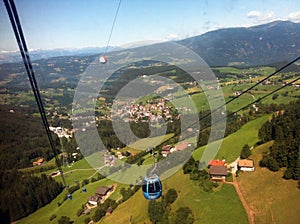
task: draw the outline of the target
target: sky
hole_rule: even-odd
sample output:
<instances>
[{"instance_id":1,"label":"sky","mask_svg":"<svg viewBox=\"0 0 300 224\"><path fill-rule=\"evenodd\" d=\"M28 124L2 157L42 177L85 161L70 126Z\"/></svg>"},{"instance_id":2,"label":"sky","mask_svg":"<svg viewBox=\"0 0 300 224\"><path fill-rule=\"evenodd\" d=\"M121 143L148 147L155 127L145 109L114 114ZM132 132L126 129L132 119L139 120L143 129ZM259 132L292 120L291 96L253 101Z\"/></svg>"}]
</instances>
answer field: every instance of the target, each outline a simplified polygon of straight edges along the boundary
<instances>
[{"instance_id":1,"label":"sky","mask_svg":"<svg viewBox=\"0 0 300 224\"><path fill-rule=\"evenodd\" d=\"M176 40L198 35L217 29L231 27L247 27L277 20L289 20L295 22L300 22L300 0L294 0L172 0L122 0L116 22L110 42L110 46L121 46L138 42L152 40L159 41ZM15 0L28 48L33 49L81 48L88 47L106 47L119 1L118 0ZM0 52L17 50L15 39L3 1L0 1Z\"/></svg>"}]
</instances>

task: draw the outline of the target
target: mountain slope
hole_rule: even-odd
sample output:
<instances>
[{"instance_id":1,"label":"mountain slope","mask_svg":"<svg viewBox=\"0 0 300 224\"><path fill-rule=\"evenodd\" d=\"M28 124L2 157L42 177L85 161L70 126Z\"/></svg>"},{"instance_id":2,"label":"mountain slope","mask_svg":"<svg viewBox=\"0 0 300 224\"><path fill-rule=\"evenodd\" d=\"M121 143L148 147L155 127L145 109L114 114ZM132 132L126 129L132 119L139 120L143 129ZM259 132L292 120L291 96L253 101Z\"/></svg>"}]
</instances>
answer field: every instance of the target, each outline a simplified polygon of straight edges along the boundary
<instances>
[{"instance_id":1,"label":"mountain slope","mask_svg":"<svg viewBox=\"0 0 300 224\"><path fill-rule=\"evenodd\" d=\"M213 31L197 36L181 40L176 42L193 50L198 54L211 66L224 66L237 64L253 66L270 64L280 62L289 61L300 55L300 23L295 23L288 21L277 21L253 27L226 28ZM30 52L31 59L34 60L59 56L82 55L100 54L104 50L101 48L86 48L82 49L63 49L44 51L36 51ZM11 53L0 53L0 63L11 62L16 62L22 60L18 51ZM109 51L116 51L111 54L117 55L121 52L131 51L129 49L122 50L116 47L109 49ZM152 51L156 46L159 50L162 44L156 44L151 47ZM136 47L141 49L141 53L146 49L142 47Z\"/></svg>"},{"instance_id":2,"label":"mountain slope","mask_svg":"<svg viewBox=\"0 0 300 224\"><path fill-rule=\"evenodd\" d=\"M266 24L247 28L227 28L209 32L202 35L189 38L179 41L178 43L182 44L198 53L210 66L225 66L236 62L241 63L245 63L249 65L262 65L282 61L287 61L295 58L300 55L300 23L295 23L287 21L277 21Z\"/></svg>"}]
</instances>

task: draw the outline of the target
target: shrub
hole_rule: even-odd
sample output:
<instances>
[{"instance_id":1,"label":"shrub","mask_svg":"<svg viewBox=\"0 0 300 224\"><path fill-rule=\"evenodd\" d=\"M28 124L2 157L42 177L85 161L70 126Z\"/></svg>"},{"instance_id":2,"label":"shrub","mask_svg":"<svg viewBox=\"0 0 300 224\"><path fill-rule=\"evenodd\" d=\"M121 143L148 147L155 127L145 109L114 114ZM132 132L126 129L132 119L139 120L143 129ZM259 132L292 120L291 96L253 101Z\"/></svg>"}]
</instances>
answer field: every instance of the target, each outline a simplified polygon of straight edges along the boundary
<instances>
[{"instance_id":1,"label":"shrub","mask_svg":"<svg viewBox=\"0 0 300 224\"><path fill-rule=\"evenodd\" d=\"M69 217L65 216L61 216L61 217L58 221L59 224L69 224L73 223Z\"/></svg>"},{"instance_id":2,"label":"shrub","mask_svg":"<svg viewBox=\"0 0 300 224\"><path fill-rule=\"evenodd\" d=\"M58 215L54 214L50 216L49 221L50 221L54 220L57 216Z\"/></svg>"},{"instance_id":3,"label":"shrub","mask_svg":"<svg viewBox=\"0 0 300 224\"><path fill-rule=\"evenodd\" d=\"M92 218L88 217L84 219L84 223L87 224L92 220L90 219Z\"/></svg>"},{"instance_id":4,"label":"shrub","mask_svg":"<svg viewBox=\"0 0 300 224\"><path fill-rule=\"evenodd\" d=\"M82 216L82 213L85 211L83 210L85 209L81 208L79 209L78 209L76 213L76 214L78 218L81 214Z\"/></svg>"}]
</instances>

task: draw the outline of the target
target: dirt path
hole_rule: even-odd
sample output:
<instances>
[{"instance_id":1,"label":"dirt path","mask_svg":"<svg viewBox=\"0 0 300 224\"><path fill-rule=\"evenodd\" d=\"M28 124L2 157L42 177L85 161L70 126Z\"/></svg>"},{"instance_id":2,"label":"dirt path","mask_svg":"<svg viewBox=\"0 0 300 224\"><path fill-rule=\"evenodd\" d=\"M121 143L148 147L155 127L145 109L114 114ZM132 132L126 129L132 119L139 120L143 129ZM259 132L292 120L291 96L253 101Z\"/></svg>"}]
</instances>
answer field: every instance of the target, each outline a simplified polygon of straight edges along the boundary
<instances>
[{"instance_id":1,"label":"dirt path","mask_svg":"<svg viewBox=\"0 0 300 224\"><path fill-rule=\"evenodd\" d=\"M86 178L89 179L91 178L98 173L98 171L104 167L106 166L101 166L103 167L89 168L81 168L70 170L62 173L65 174L63 175L70 173L72 173L78 171L85 171L92 170L96 170L95 173L93 173L90 177ZM59 173L59 174L53 175L50 177L54 177L62 175Z\"/></svg>"},{"instance_id":2,"label":"dirt path","mask_svg":"<svg viewBox=\"0 0 300 224\"><path fill-rule=\"evenodd\" d=\"M247 213L249 224L255 224L255 214L253 210L249 207L241 191L238 183L235 179L234 177L234 182L226 182L226 184L232 184L235 188L238 195Z\"/></svg>"}]
</instances>

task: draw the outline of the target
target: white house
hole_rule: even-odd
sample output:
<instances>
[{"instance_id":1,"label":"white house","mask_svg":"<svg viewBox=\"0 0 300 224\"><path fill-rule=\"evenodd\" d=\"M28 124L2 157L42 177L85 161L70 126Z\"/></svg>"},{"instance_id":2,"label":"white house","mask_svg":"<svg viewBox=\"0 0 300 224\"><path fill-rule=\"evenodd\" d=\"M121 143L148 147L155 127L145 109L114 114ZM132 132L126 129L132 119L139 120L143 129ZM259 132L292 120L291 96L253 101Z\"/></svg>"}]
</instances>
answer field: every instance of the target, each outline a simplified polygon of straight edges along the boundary
<instances>
[{"instance_id":1,"label":"white house","mask_svg":"<svg viewBox=\"0 0 300 224\"><path fill-rule=\"evenodd\" d=\"M244 160L239 160L238 163L238 169L244 171L254 171L254 169L255 169L253 160L252 160L242 159Z\"/></svg>"}]
</instances>

